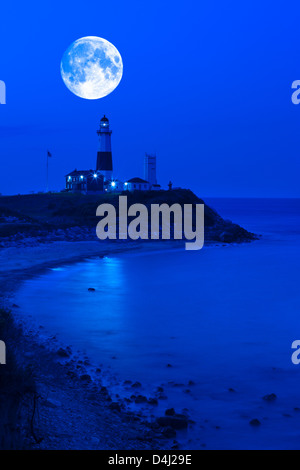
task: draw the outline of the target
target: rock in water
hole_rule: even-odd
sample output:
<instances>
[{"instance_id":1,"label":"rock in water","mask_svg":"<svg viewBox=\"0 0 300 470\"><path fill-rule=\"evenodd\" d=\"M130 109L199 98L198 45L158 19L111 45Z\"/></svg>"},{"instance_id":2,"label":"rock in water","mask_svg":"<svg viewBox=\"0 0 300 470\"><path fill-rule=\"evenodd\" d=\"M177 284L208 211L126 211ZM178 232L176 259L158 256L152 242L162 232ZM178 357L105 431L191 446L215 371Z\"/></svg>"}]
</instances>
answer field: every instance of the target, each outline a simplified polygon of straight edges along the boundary
<instances>
[{"instance_id":1,"label":"rock in water","mask_svg":"<svg viewBox=\"0 0 300 470\"><path fill-rule=\"evenodd\" d=\"M171 409L166 409L165 414L167 416L173 416L175 415L175 411L174 408L169 408Z\"/></svg>"},{"instance_id":2,"label":"rock in water","mask_svg":"<svg viewBox=\"0 0 300 470\"><path fill-rule=\"evenodd\" d=\"M277 398L276 394L272 393L273 394L266 395L263 397L262 398L264 401L269 402L274 402Z\"/></svg>"},{"instance_id":3,"label":"rock in water","mask_svg":"<svg viewBox=\"0 0 300 470\"><path fill-rule=\"evenodd\" d=\"M253 419L248 423L252 426L257 427L261 425L261 422L257 419Z\"/></svg>"},{"instance_id":4,"label":"rock in water","mask_svg":"<svg viewBox=\"0 0 300 470\"><path fill-rule=\"evenodd\" d=\"M134 382L136 383L132 384L132 388L140 388L142 386L140 382Z\"/></svg>"},{"instance_id":5,"label":"rock in water","mask_svg":"<svg viewBox=\"0 0 300 470\"><path fill-rule=\"evenodd\" d=\"M61 348L57 351L57 355L61 357L65 357L63 358L69 357L69 355L68 351L62 348Z\"/></svg>"},{"instance_id":6,"label":"rock in water","mask_svg":"<svg viewBox=\"0 0 300 470\"><path fill-rule=\"evenodd\" d=\"M170 427L177 430L184 429L188 428L188 421L186 417L173 415L175 416L166 416L157 418L157 423L162 427Z\"/></svg>"}]
</instances>

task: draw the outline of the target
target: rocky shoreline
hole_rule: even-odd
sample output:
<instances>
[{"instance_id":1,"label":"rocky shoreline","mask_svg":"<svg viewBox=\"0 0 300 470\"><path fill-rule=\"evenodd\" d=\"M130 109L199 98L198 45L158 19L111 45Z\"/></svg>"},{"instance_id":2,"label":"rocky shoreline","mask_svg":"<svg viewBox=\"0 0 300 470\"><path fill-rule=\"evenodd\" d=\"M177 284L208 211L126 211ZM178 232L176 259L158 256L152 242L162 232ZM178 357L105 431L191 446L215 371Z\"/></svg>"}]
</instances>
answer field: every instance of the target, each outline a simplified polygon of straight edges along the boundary
<instances>
[{"instance_id":1,"label":"rocky shoreline","mask_svg":"<svg viewBox=\"0 0 300 470\"><path fill-rule=\"evenodd\" d=\"M73 353L70 347L59 344L54 337L46 338L41 328L34 328L31 318L25 321L20 319L19 308L13 301L13 294L18 285L25 279L34 276L48 268L90 257L102 257L109 253L116 253L134 250L149 250L166 248L177 249L178 243L171 242L160 244L154 243L146 246L131 242L119 245L95 242L68 242L64 241L32 246L12 247L0 250L1 265L0 269L1 293L1 304L7 310L12 311L14 320L8 335L18 340L7 342L7 365L2 367L9 368L12 361L16 361L20 369L29 373L32 385L18 405L18 419L13 425L12 434L8 448L61 449L168 449L181 447L175 437L178 429L186 429L190 423L188 415L176 414L163 416L159 419L143 415L142 411L129 411L128 402L148 404L150 408L157 406L158 400L164 399L163 390L159 388L153 396L146 398L142 393L142 384L126 382L123 386L130 390L130 399L117 397L110 392L107 382L103 379L100 367L91 365L88 358ZM1 393L5 393L5 384L2 380ZM19 391L15 390L16 397Z\"/></svg>"},{"instance_id":2,"label":"rocky shoreline","mask_svg":"<svg viewBox=\"0 0 300 470\"><path fill-rule=\"evenodd\" d=\"M17 349L26 363L26 367L32 369L35 389L23 404L20 427L24 448L47 450L70 449L82 450L87 449L99 449L103 450L116 449L149 449L176 448L180 445L175 440L176 432L172 431L171 427L161 426L149 422L143 414L129 411L123 400L112 399L109 389L103 385L100 368L93 368L88 358L74 355L69 347L61 347L54 337L41 341L41 336L32 330L23 329L22 339L19 343Z\"/></svg>"},{"instance_id":3,"label":"rocky shoreline","mask_svg":"<svg viewBox=\"0 0 300 470\"><path fill-rule=\"evenodd\" d=\"M103 380L101 367L91 365L87 357L83 358L73 353L70 348L58 344L55 338L47 338L30 324L18 321L18 306L14 305L12 295L22 281L52 267L67 264L91 257L101 257L126 251L173 249L182 247L184 241L111 241L99 242L95 236L94 217L91 224L79 224L72 221L62 223L60 209L55 208L51 222L34 219L29 215L20 216L20 204L28 213L32 198L1 198L0 211L0 263L1 303L5 311L12 310L13 316L7 338L7 364L0 369L2 402L8 395L13 398L14 418L8 417L6 422L1 423L9 434L9 439L0 438L0 445L4 448L63 449L170 449L181 448L177 433L185 430L193 424L187 413L177 413L173 408L165 409L162 416L145 416L142 411L131 411L128 403L147 404L148 408L156 407L159 401L164 399L163 389L159 388L150 396L144 396L140 383L123 383L130 393L128 398L114 396ZM247 242L258 238L237 225L225 221L208 207L206 222L206 243L214 245ZM20 392L19 380L15 381L12 389L7 390L3 368L10 369L12 362L17 364L16 377L29 378L30 385ZM50 210L56 195L42 195L37 202L44 204ZM84 221L90 209L85 206L81 208ZM73 213L71 207L64 205L63 214ZM41 206L37 206L36 213L42 214ZM2 206L5 202L8 206L13 205L14 209Z\"/></svg>"}]
</instances>

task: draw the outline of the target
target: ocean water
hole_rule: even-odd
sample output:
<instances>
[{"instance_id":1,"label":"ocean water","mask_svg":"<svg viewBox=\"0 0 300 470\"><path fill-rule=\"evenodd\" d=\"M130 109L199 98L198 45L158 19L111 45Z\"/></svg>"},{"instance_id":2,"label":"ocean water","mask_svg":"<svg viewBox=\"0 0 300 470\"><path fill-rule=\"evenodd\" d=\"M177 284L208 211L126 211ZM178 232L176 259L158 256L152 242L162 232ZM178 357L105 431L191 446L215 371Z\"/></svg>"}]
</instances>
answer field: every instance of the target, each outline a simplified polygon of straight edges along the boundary
<instances>
[{"instance_id":1,"label":"ocean water","mask_svg":"<svg viewBox=\"0 0 300 470\"><path fill-rule=\"evenodd\" d=\"M140 393L149 397L155 396L157 387L162 386L167 399L159 401L159 407L136 405L135 409L140 409L149 417L163 414L166 408L174 407L178 413L185 409L194 422L187 431L177 436L183 448L233 449L246 448L277 449L300 448L300 367L291 363L292 342L300 338L300 300L299 277L300 255L300 200L234 199L206 199L207 203L216 209L224 218L233 220L249 230L262 235L260 240L249 244L211 247L195 252L180 250L118 255L62 267L25 282L17 293L15 301L21 306L22 314L45 328L46 333L56 335L63 342L88 355L93 364L102 365L105 379L116 393L129 397L134 391L128 386L123 386L124 379L142 382ZM269 404L261 398L274 392L278 398ZM255 418L261 422L261 426L253 427L248 423ZM88 292L89 287L95 288L96 292Z\"/></svg>"}]
</instances>

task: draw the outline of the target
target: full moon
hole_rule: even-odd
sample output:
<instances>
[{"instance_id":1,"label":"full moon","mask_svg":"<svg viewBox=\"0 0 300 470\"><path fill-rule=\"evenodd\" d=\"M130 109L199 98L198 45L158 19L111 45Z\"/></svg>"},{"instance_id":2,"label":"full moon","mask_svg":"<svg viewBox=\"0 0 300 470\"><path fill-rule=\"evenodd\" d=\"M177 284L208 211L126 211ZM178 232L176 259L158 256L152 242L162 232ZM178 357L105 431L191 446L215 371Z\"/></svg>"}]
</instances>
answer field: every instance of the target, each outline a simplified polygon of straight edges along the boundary
<instances>
[{"instance_id":1,"label":"full moon","mask_svg":"<svg viewBox=\"0 0 300 470\"><path fill-rule=\"evenodd\" d=\"M63 55L60 66L62 79L69 90L76 95L82 98L93 100L107 96L117 87L121 80L123 73L123 64L121 56L115 46L108 41L99 37L90 36L81 38L72 43Z\"/></svg>"}]
</instances>

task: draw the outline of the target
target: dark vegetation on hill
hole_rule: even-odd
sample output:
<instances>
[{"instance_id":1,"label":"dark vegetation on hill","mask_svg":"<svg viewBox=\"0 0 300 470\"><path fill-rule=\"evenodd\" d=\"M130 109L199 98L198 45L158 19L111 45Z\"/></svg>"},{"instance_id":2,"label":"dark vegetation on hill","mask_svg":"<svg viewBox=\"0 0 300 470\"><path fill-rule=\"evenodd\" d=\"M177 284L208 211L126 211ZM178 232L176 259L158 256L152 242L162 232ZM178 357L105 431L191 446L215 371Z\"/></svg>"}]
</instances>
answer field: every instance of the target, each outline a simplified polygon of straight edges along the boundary
<instances>
[{"instance_id":1,"label":"dark vegetation on hill","mask_svg":"<svg viewBox=\"0 0 300 470\"><path fill-rule=\"evenodd\" d=\"M0 197L0 237L10 237L21 233L32 237L37 236L41 238L54 230L60 229L64 230L73 227L88 227L95 228L99 218L95 217L98 205L105 203L113 204L118 209L119 194L114 193L95 195L87 195L67 193L54 193ZM239 226L229 221L225 221L209 206L205 205L205 240L212 240L226 243L251 241L257 237L253 234L248 232ZM170 191L157 191L126 193L121 193L128 196L128 206L137 203L142 203L149 208L151 204L166 204L171 205L176 203L181 205L188 204L199 204L205 202L200 199L190 190L179 189Z\"/></svg>"}]
</instances>

